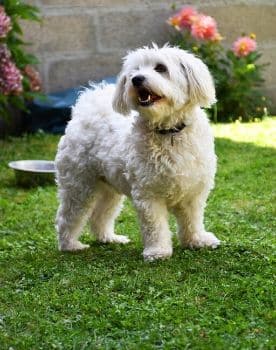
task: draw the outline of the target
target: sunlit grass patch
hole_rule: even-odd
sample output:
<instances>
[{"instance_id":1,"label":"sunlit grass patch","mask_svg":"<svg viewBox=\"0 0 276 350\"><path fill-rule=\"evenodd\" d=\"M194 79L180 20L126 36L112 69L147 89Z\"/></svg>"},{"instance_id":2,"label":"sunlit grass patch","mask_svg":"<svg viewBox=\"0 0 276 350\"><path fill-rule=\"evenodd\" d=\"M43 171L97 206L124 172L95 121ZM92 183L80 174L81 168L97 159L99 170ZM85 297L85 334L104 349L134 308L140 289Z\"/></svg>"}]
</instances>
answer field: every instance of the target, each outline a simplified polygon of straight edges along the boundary
<instances>
[{"instance_id":1,"label":"sunlit grass patch","mask_svg":"<svg viewBox=\"0 0 276 350\"><path fill-rule=\"evenodd\" d=\"M253 143L257 145L276 148L276 117L272 118L266 118L262 121L258 121L249 123L240 123L240 122L225 124L218 124L214 126L214 129L216 137L230 139L237 142L246 142Z\"/></svg>"}]
</instances>

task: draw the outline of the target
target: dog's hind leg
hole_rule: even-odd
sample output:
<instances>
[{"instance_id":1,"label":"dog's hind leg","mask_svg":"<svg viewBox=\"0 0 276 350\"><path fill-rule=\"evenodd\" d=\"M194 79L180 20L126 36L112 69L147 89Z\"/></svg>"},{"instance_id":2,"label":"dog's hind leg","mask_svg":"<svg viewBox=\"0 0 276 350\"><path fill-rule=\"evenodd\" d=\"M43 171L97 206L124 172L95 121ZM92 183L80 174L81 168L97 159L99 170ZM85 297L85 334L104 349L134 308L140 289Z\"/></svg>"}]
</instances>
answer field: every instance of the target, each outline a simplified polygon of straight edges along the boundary
<instances>
[{"instance_id":1,"label":"dog's hind leg","mask_svg":"<svg viewBox=\"0 0 276 350\"><path fill-rule=\"evenodd\" d=\"M111 186L105 183L100 183L97 189L96 198L95 202L93 204L93 209L91 215L91 230L95 235L97 240L104 243L120 243L124 244L129 242L129 238L123 235L118 235L114 233L114 227L115 219L119 214L123 204L124 196L115 191Z\"/></svg>"},{"instance_id":2,"label":"dog's hind leg","mask_svg":"<svg viewBox=\"0 0 276 350\"><path fill-rule=\"evenodd\" d=\"M91 211L92 204L94 199L92 189L86 188L86 190L83 189L78 191L78 188L59 188L60 205L57 212L56 221L56 228L58 233L59 249L62 251L73 251L82 250L89 247L89 245L81 243L78 239L81 233L83 227L87 220Z\"/></svg>"}]
</instances>

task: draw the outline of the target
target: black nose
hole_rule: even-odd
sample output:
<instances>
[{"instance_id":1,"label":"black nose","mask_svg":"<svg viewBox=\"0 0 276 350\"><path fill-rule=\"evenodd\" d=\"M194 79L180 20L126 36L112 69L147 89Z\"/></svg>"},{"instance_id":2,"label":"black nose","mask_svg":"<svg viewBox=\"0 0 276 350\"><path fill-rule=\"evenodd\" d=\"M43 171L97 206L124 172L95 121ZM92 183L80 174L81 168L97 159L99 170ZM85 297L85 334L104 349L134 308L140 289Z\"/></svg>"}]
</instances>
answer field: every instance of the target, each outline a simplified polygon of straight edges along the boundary
<instances>
[{"instance_id":1,"label":"black nose","mask_svg":"<svg viewBox=\"0 0 276 350\"><path fill-rule=\"evenodd\" d=\"M132 82L135 87L138 87L142 85L145 79L145 77L141 75L138 75L132 78Z\"/></svg>"}]
</instances>

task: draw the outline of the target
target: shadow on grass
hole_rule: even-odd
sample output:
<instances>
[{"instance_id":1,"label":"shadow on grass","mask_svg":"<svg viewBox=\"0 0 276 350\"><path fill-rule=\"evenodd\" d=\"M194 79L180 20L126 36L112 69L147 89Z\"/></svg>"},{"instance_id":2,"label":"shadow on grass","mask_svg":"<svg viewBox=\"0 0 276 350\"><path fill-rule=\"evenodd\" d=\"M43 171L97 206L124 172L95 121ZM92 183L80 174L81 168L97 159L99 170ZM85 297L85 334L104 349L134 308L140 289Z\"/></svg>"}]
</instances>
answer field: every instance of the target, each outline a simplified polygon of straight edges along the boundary
<instances>
[{"instance_id":1,"label":"shadow on grass","mask_svg":"<svg viewBox=\"0 0 276 350\"><path fill-rule=\"evenodd\" d=\"M138 247L135 243L123 247L102 245L95 243L88 250L74 253L60 252L55 249L51 250L41 250L34 254L24 253L12 265L8 262L4 264L8 281L13 282L29 276L32 281L31 285L47 281L53 279L59 281L66 277L73 281L82 280L88 282L91 276L92 280L98 280L105 284L111 279L127 276L131 281L138 273L146 283L147 276L151 281L159 281L168 276L179 281L184 280L194 275L200 279L212 281L232 275L248 277L261 273L264 277L266 271L272 263L268 255L259 252L257 248L240 244L224 244L217 249L207 249L189 250L176 246L173 255L170 259L144 263L142 255L142 247Z\"/></svg>"}]
</instances>

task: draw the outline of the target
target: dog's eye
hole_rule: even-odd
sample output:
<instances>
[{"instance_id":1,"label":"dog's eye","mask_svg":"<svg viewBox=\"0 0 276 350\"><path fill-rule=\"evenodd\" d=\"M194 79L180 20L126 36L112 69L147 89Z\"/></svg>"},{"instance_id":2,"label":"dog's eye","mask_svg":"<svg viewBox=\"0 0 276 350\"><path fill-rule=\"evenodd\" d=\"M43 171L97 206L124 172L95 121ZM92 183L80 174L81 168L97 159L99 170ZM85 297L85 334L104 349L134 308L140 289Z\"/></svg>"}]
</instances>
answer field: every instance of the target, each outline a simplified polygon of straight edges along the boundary
<instances>
[{"instance_id":1,"label":"dog's eye","mask_svg":"<svg viewBox=\"0 0 276 350\"><path fill-rule=\"evenodd\" d=\"M165 65L161 64L157 64L155 68L154 68L156 72L160 73L164 73L167 72L167 67Z\"/></svg>"}]
</instances>

